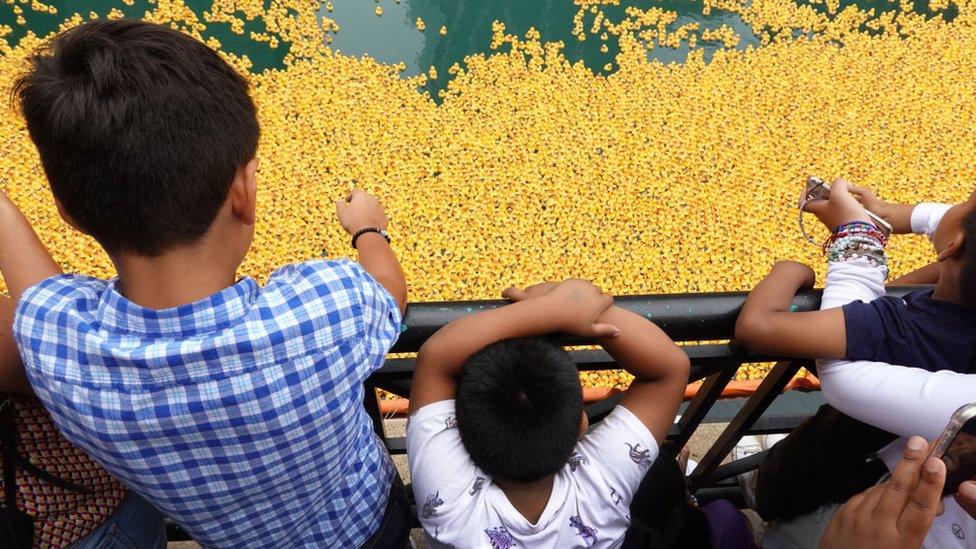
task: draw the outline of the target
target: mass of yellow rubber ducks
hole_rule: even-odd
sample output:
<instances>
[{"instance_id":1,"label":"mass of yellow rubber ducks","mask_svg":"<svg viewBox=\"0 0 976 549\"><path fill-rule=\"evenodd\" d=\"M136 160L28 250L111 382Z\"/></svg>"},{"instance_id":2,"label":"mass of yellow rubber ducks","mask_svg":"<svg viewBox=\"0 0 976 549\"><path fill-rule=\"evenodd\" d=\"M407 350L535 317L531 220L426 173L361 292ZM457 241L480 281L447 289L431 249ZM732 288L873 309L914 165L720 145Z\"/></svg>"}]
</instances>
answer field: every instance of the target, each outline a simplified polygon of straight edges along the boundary
<instances>
[{"instance_id":1,"label":"mass of yellow rubber ducks","mask_svg":"<svg viewBox=\"0 0 976 549\"><path fill-rule=\"evenodd\" d=\"M817 247L806 245L795 227L795 202L807 174L845 178L874 188L886 200L956 202L976 188L976 8L967 1L951 2L958 15L949 22L940 15L950 2L930 2L935 14L918 15L905 0L883 13L839 6L838 0L703 0L703 11L732 11L755 30L761 45L743 49L733 28L677 24L675 14L659 7L627 9L615 20L601 10L613 0L577 0L574 36L614 43L619 51L605 75L564 57L562 43L543 41L536 29L515 37L496 21L491 44L439 76L433 67L417 77L403 78L403 67L335 53L327 44L339 28L313 0L217 1L199 17L180 0L156 0L145 16L203 38L208 24L225 23L242 35L246 22L260 17L267 30L251 39L289 46L284 68L255 72L248 57L222 52L233 65L249 74L262 123L259 217L255 241L240 273L263 277L286 262L353 253L333 214L335 200L356 183L379 196L389 212L394 244L406 272L413 301L495 298L508 285L574 276L591 279L614 295L750 289L777 259L805 260L823 273L824 260ZM0 119L0 186L23 209L65 270L112 277L111 262L93 241L69 229L58 217L35 152L17 111L5 108ZM10 82L44 38L29 33L15 44L0 38L0 96L8 98ZM893 274L903 273L934 259L928 244L919 237L900 237L889 245ZM686 46L691 50L684 64L648 61L647 48ZM619 385L629 378L613 371L588 375L589 385ZM419 87L437 76L449 82L437 102ZM22 22L26 10L50 12L53 8L36 1L14 6ZM100 15L62 13L65 28ZM703 44L720 47L706 63ZM742 375L760 377L764 368L754 367ZM8 38L13 29L0 27L0 36Z\"/></svg>"}]
</instances>

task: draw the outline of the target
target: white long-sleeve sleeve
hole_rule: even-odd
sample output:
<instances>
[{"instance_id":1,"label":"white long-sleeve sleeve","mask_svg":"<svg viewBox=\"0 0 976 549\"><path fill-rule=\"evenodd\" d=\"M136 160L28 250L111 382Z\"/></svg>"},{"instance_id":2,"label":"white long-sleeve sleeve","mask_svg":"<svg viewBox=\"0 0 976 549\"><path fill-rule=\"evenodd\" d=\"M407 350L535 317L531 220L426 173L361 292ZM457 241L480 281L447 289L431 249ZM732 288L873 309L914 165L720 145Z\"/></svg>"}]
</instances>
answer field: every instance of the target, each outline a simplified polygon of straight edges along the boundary
<instances>
[{"instance_id":1,"label":"white long-sleeve sleeve","mask_svg":"<svg viewBox=\"0 0 976 549\"><path fill-rule=\"evenodd\" d=\"M839 410L855 418L904 437L918 434L932 440L940 434L954 411L962 405L976 400L976 375L944 371L931 372L917 368L865 361L826 360L818 362L818 371L825 400ZM882 267L872 267L865 259L830 264L821 308L837 307L856 300L870 301L884 294L884 271Z\"/></svg>"},{"instance_id":2,"label":"white long-sleeve sleeve","mask_svg":"<svg viewBox=\"0 0 976 549\"><path fill-rule=\"evenodd\" d=\"M913 233L927 236L930 240L944 215L952 206L947 204L933 203L919 203L912 211L910 219L911 228Z\"/></svg>"}]
</instances>

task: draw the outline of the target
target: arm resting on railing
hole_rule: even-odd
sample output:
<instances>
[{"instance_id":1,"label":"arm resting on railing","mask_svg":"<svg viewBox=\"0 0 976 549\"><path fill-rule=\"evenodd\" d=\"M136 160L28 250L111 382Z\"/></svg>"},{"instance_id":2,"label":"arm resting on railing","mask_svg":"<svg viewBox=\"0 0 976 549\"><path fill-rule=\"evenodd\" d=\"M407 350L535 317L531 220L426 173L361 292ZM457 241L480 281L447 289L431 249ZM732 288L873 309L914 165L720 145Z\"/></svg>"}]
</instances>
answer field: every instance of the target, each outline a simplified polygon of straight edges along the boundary
<instances>
[{"instance_id":1,"label":"arm resting on railing","mask_svg":"<svg viewBox=\"0 0 976 549\"><path fill-rule=\"evenodd\" d=\"M790 261L778 262L766 277L750 293L743 306L735 326L735 337L752 352L788 356L816 358L844 356L847 347L844 314L840 309L805 312L791 312L791 305L796 294L800 289L811 287L814 281L814 273L808 266Z\"/></svg>"},{"instance_id":2,"label":"arm resting on railing","mask_svg":"<svg viewBox=\"0 0 976 549\"><path fill-rule=\"evenodd\" d=\"M687 355L655 324L629 311L613 306L600 320L620 328L619 338L604 338L598 341L621 367L635 376L620 404L630 411L645 424L659 444L664 442L672 426L679 407L682 401L690 370L690 362Z\"/></svg>"},{"instance_id":3,"label":"arm resting on railing","mask_svg":"<svg viewBox=\"0 0 976 549\"><path fill-rule=\"evenodd\" d=\"M444 326L426 341L419 350L410 398L410 414L429 404L454 398L458 379L467 360L480 350L494 343L508 339L539 336L557 332L565 332L587 337L609 336L620 331L616 328L601 321L601 315L610 307L612 300L589 282L578 280L569 280L559 284L542 284L524 291L509 289L505 295L518 302L506 306L462 317Z\"/></svg>"}]
</instances>

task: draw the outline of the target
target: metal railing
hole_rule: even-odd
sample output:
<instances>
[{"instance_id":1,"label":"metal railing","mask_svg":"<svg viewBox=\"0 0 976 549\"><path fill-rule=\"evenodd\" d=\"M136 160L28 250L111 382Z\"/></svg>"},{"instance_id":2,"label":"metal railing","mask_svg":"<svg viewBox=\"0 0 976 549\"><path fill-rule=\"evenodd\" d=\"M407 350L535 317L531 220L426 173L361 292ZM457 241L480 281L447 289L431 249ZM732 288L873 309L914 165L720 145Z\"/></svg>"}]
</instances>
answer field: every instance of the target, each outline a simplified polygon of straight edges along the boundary
<instances>
[{"instance_id":1,"label":"metal railing","mask_svg":"<svg viewBox=\"0 0 976 549\"><path fill-rule=\"evenodd\" d=\"M742 437L751 433L788 432L802 421L803 417L765 417L764 413L802 366L813 368L812 361L788 357L753 355L733 340L735 321L747 294L743 292L616 297L615 304L653 321L678 343L691 343L730 340L726 343L689 344L682 347L691 360L689 382L704 380L669 435L669 443L681 446L687 443L742 366L751 363L775 363L753 394L748 398L705 454L689 479L690 489L697 492L700 502L722 497L741 504L742 500L737 485L731 481L737 475L756 468L763 458L761 453L723 464L724 460ZM393 353L415 353L432 334L449 322L468 314L505 305L505 301L410 303L404 322L405 329L392 350ZM365 405L375 429L393 455L406 453L404 437L387 437L379 404L378 388L408 398L415 361L411 358L391 358L365 382ZM615 361L603 350L569 350L571 356L581 371L617 369ZM586 406L592 424L608 414L621 398L619 394ZM801 293L794 299L793 307L797 312L819 309L821 291L809 290ZM587 345L594 342L556 335L555 341L565 346ZM169 541L190 539L186 533L169 521ZM889 288L889 295L902 296L918 287Z\"/></svg>"},{"instance_id":2,"label":"metal railing","mask_svg":"<svg viewBox=\"0 0 976 549\"><path fill-rule=\"evenodd\" d=\"M733 340L735 321L747 294L739 292L668 295L626 296L616 297L615 304L653 321L676 342L687 343L729 340L729 343L682 345L692 364L689 382L704 380L697 394L688 404L669 436L670 443L683 446L699 427L726 387L743 365L751 363L775 363L753 394L749 397L705 454L688 480L692 490L718 486L739 474L755 468L763 457L758 454L722 465L724 460L742 437L750 433L788 432L804 418L760 418L802 366L813 370L812 361L779 356L766 356L751 354ZM393 349L394 354L416 352L427 338L444 325L464 315L505 305L505 301L472 301L410 304L404 321L405 329ZM375 389L381 389L402 397L408 397L415 360L411 358L391 358L367 380L365 405L374 423L374 427L393 455L406 453L403 437L387 437ZM615 369L619 367L604 350L568 350L581 371ZM798 294L792 308L797 311L809 311L819 309L820 290L809 290ZM587 412L593 422L601 420L620 400L619 394L587 406ZM556 341L565 346L587 345L593 342L556 335ZM916 287L889 288L889 295L902 296Z\"/></svg>"}]
</instances>

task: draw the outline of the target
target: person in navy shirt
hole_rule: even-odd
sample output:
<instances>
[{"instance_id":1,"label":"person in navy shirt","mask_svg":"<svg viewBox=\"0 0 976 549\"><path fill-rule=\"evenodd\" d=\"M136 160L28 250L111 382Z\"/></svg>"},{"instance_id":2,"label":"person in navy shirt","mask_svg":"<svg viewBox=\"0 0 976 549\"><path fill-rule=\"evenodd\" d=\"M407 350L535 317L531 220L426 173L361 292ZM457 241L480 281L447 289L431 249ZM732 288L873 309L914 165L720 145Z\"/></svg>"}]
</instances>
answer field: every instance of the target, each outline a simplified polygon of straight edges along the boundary
<instances>
[{"instance_id":1,"label":"person in navy shirt","mask_svg":"<svg viewBox=\"0 0 976 549\"><path fill-rule=\"evenodd\" d=\"M882 203L869 191L838 180L832 187L830 199L812 203L809 208L834 232L824 249L828 257L828 274L824 294L845 292L846 287L868 285L878 297L868 302L848 300L814 312L791 313L790 306L796 290L813 285L814 273L809 267L793 262L782 262L749 294L736 325L736 337L752 351L786 356L882 362L930 371L972 372L976 346L976 208L976 193L955 206L927 203L911 206ZM755 488L757 509L764 520L790 521L790 528L819 521L819 526L804 527L803 542L816 543L815 530L825 528L833 506L874 484L888 470L884 459L894 453L896 436L878 427L858 421L827 405L769 450L758 471ZM926 234L933 242L939 261L897 280L897 284L935 283L934 288L918 289L901 298L884 295L884 281L887 276L886 236L874 225L865 208L882 215L896 232ZM770 546L775 546L774 535L767 537ZM800 543L798 538L785 543L790 546Z\"/></svg>"},{"instance_id":2,"label":"person in navy shirt","mask_svg":"<svg viewBox=\"0 0 976 549\"><path fill-rule=\"evenodd\" d=\"M971 373L976 370L976 308L946 300L934 298L932 288L911 292L903 298L884 296L868 302L856 301L843 307L847 338L846 358L852 360L865 360L912 366L930 371L949 370L961 373Z\"/></svg>"}]
</instances>

